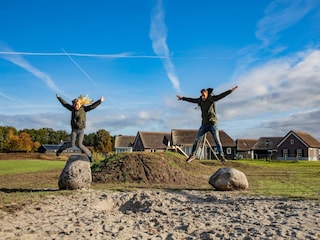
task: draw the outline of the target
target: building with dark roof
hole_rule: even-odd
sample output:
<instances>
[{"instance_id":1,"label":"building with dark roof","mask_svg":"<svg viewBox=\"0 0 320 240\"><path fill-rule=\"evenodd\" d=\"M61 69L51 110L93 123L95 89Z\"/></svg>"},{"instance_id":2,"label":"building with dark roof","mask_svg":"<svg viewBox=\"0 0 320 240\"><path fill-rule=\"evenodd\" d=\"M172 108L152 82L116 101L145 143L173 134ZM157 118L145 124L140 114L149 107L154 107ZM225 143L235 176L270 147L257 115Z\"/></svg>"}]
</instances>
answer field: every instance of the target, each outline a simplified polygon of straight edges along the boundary
<instances>
[{"instance_id":1,"label":"building with dark roof","mask_svg":"<svg viewBox=\"0 0 320 240\"><path fill-rule=\"evenodd\" d=\"M304 132L295 131L291 130L291 131L287 133L285 137L277 144L278 156L278 160L306 160L310 161L319 160L319 153L320 145L319 141L308 133Z\"/></svg>"},{"instance_id":2,"label":"building with dark roof","mask_svg":"<svg viewBox=\"0 0 320 240\"><path fill-rule=\"evenodd\" d=\"M172 129L171 134L171 146L177 146L183 150L187 155L191 155L192 146L196 137L198 130L196 129ZM215 155L212 151L216 152L216 144L211 133L208 132L204 137L198 149L196 154L198 159L215 159ZM234 140L225 132L219 129L219 134L221 143L223 147L224 154L227 159L234 159L236 152L236 144Z\"/></svg>"},{"instance_id":3,"label":"building with dark roof","mask_svg":"<svg viewBox=\"0 0 320 240\"><path fill-rule=\"evenodd\" d=\"M253 146L257 143L258 139L237 139L236 142L236 159L254 159L254 153Z\"/></svg>"},{"instance_id":4,"label":"building with dark roof","mask_svg":"<svg viewBox=\"0 0 320 240\"><path fill-rule=\"evenodd\" d=\"M153 152L162 151L160 152L166 151L169 146L170 148L170 133L166 132L153 132L139 131L136 136L133 145L133 151L142 151Z\"/></svg>"}]
</instances>

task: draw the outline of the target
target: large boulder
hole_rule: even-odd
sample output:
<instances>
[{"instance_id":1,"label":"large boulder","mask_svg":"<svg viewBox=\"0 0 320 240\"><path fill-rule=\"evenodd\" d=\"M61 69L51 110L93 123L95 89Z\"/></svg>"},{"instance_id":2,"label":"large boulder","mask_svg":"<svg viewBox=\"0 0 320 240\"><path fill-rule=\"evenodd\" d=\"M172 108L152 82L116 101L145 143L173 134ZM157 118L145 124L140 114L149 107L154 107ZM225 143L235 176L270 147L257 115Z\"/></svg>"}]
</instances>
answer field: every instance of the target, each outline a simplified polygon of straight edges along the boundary
<instances>
[{"instance_id":1,"label":"large boulder","mask_svg":"<svg viewBox=\"0 0 320 240\"><path fill-rule=\"evenodd\" d=\"M236 169L232 168L220 168L211 176L209 180L209 184L213 186L216 190L225 191L242 190L246 190L249 186L248 181L246 175L242 172Z\"/></svg>"},{"instance_id":2,"label":"large boulder","mask_svg":"<svg viewBox=\"0 0 320 240\"><path fill-rule=\"evenodd\" d=\"M66 164L59 177L58 185L60 190L64 190L89 189L91 185L92 179L90 164L90 163L89 159L85 156L79 155L73 155L67 160Z\"/></svg>"}]
</instances>

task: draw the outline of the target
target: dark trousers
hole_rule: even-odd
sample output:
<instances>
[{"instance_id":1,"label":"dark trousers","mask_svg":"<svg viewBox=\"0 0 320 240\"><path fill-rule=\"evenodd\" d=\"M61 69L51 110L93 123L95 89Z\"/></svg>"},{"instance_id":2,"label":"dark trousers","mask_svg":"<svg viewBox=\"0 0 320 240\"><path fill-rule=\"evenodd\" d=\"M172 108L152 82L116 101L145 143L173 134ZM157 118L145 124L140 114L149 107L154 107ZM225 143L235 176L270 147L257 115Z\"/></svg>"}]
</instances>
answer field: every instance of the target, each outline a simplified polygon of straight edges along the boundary
<instances>
[{"instance_id":1,"label":"dark trousers","mask_svg":"<svg viewBox=\"0 0 320 240\"><path fill-rule=\"evenodd\" d=\"M58 151L61 152L66 149L75 146L76 139L78 139L78 146L87 156L91 156L91 154L90 150L83 145L84 134L84 130L73 129L71 133L71 140L70 142L66 142L62 145Z\"/></svg>"},{"instance_id":2,"label":"dark trousers","mask_svg":"<svg viewBox=\"0 0 320 240\"><path fill-rule=\"evenodd\" d=\"M202 125L199 129L193 144L192 150L191 154L194 154L197 149L199 144L202 139L203 135L208 132L210 132L212 135L216 143L218 154L221 154L219 155L224 156L223 150L219 135L219 131L217 125L218 124L210 124L206 125Z\"/></svg>"}]
</instances>

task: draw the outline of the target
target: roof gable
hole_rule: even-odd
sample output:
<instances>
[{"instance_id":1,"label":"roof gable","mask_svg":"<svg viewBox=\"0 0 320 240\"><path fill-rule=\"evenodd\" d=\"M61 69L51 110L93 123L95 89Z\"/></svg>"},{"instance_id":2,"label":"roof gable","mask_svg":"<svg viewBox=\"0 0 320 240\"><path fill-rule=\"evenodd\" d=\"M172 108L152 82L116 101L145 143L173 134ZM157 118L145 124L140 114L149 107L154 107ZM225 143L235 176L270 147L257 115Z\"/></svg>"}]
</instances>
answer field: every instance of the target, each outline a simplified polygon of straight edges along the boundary
<instances>
[{"instance_id":1,"label":"roof gable","mask_svg":"<svg viewBox=\"0 0 320 240\"><path fill-rule=\"evenodd\" d=\"M119 135L115 137L115 148L124 147L132 147L135 139L135 136L125 136Z\"/></svg>"},{"instance_id":2,"label":"roof gable","mask_svg":"<svg viewBox=\"0 0 320 240\"><path fill-rule=\"evenodd\" d=\"M135 140L135 142L139 140L140 139L142 144L145 149L162 149L166 148L170 138L170 133L166 132L149 132L139 131Z\"/></svg>"},{"instance_id":3,"label":"roof gable","mask_svg":"<svg viewBox=\"0 0 320 240\"><path fill-rule=\"evenodd\" d=\"M171 141L172 145L186 145L191 144L193 143L197 133L197 130L192 129L172 129L171 134Z\"/></svg>"},{"instance_id":4,"label":"roof gable","mask_svg":"<svg viewBox=\"0 0 320 240\"><path fill-rule=\"evenodd\" d=\"M236 141L237 151L247 151L252 150L254 145L257 143L258 139L237 139Z\"/></svg>"},{"instance_id":5,"label":"roof gable","mask_svg":"<svg viewBox=\"0 0 320 240\"><path fill-rule=\"evenodd\" d=\"M172 145L192 145L194 141L197 134L198 130L194 129L172 129L171 134L171 139ZM236 146L235 142L227 133L222 130L219 130L219 135L222 145L226 147L234 147ZM206 135L207 139L210 143L211 146L216 146L216 144L211 133L208 132Z\"/></svg>"},{"instance_id":6,"label":"roof gable","mask_svg":"<svg viewBox=\"0 0 320 240\"><path fill-rule=\"evenodd\" d=\"M263 150L276 149L276 148L278 144L283 138L281 137L262 137L258 139L258 140L254 145L252 149L257 150Z\"/></svg>"},{"instance_id":7,"label":"roof gable","mask_svg":"<svg viewBox=\"0 0 320 240\"><path fill-rule=\"evenodd\" d=\"M304 132L295 131L291 130L282 140L278 145L278 147L280 146L292 136L294 136L299 140L305 145L308 147L320 148L320 142L308 133Z\"/></svg>"}]
</instances>

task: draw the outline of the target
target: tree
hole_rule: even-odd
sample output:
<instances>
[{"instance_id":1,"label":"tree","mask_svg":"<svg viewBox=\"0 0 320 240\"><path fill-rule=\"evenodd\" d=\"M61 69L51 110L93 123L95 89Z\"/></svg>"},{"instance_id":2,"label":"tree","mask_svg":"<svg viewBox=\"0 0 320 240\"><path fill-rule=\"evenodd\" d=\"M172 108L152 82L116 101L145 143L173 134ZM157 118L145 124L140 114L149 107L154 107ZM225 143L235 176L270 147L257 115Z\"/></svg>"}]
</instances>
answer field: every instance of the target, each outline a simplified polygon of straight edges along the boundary
<instances>
[{"instance_id":1,"label":"tree","mask_svg":"<svg viewBox=\"0 0 320 240\"><path fill-rule=\"evenodd\" d=\"M43 144L47 144L49 142L48 135L48 128L44 128L40 129L37 129L39 130L33 129L24 129L20 132L25 132L29 134L32 140L32 141L36 142L35 141L41 142Z\"/></svg>"},{"instance_id":2,"label":"tree","mask_svg":"<svg viewBox=\"0 0 320 240\"><path fill-rule=\"evenodd\" d=\"M35 143L34 141L32 152L34 152L38 151L38 150L41 145L41 143L37 141Z\"/></svg>"},{"instance_id":3,"label":"tree","mask_svg":"<svg viewBox=\"0 0 320 240\"><path fill-rule=\"evenodd\" d=\"M31 139L29 134L25 132L21 132L19 136L19 148L21 148L17 151L22 151L31 152L33 150L34 144L32 140Z\"/></svg>"},{"instance_id":4,"label":"tree","mask_svg":"<svg viewBox=\"0 0 320 240\"><path fill-rule=\"evenodd\" d=\"M4 151L16 151L13 149L17 149L18 147L18 141L17 130L15 128L11 127L6 127L5 130L5 137L4 144L5 146Z\"/></svg>"},{"instance_id":5,"label":"tree","mask_svg":"<svg viewBox=\"0 0 320 240\"><path fill-rule=\"evenodd\" d=\"M86 134L84 135L84 139L83 144L86 146L93 146L95 145L95 141L96 133L89 133L91 134Z\"/></svg>"},{"instance_id":6,"label":"tree","mask_svg":"<svg viewBox=\"0 0 320 240\"><path fill-rule=\"evenodd\" d=\"M14 135L12 131L11 130L8 132L7 139L7 150L11 152L22 152L20 151L27 152L31 152L34 148L34 144L32 140L31 139L29 134L25 132L21 132L20 135Z\"/></svg>"},{"instance_id":7,"label":"tree","mask_svg":"<svg viewBox=\"0 0 320 240\"><path fill-rule=\"evenodd\" d=\"M30 135L30 136L33 142L39 142L42 144L58 144L62 141L68 141L70 137L70 134L65 131L61 130L55 131L51 128L42 128L37 130L35 129L25 129L21 131L26 132Z\"/></svg>"},{"instance_id":8,"label":"tree","mask_svg":"<svg viewBox=\"0 0 320 240\"><path fill-rule=\"evenodd\" d=\"M94 147L97 152L106 153L112 151L112 144L111 137L109 132L103 129L96 131L95 142Z\"/></svg>"},{"instance_id":9,"label":"tree","mask_svg":"<svg viewBox=\"0 0 320 240\"><path fill-rule=\"evenodd\" d=\"M26 129L18 131L13 127L7 126L0 126L0 152L15 151L27 151L25 152L36 151L43 144L58 144L62 141L70 141L70 133L63 130L56 131L51 128L31 129ZM95 151L105 153L109 152L113 150L114 137L111 137L109 132L103 129L101 129L95 133L85 134L83 144L91 148Z\"/></svg>"},{"instance_id":10,"label":"tree","mask_svg":"<svg viewBox=\"0 0 320 240\"><path fill-rule=\"evenodd\" d=\"M57 130L59 131L55 131L51 132L49 136L50 136L50 142L48 143L53 144L58 144L62 142L60 141L70 141L70 133L66 132L68 131L62 130Z\"/></svg>"}]
</instances>

